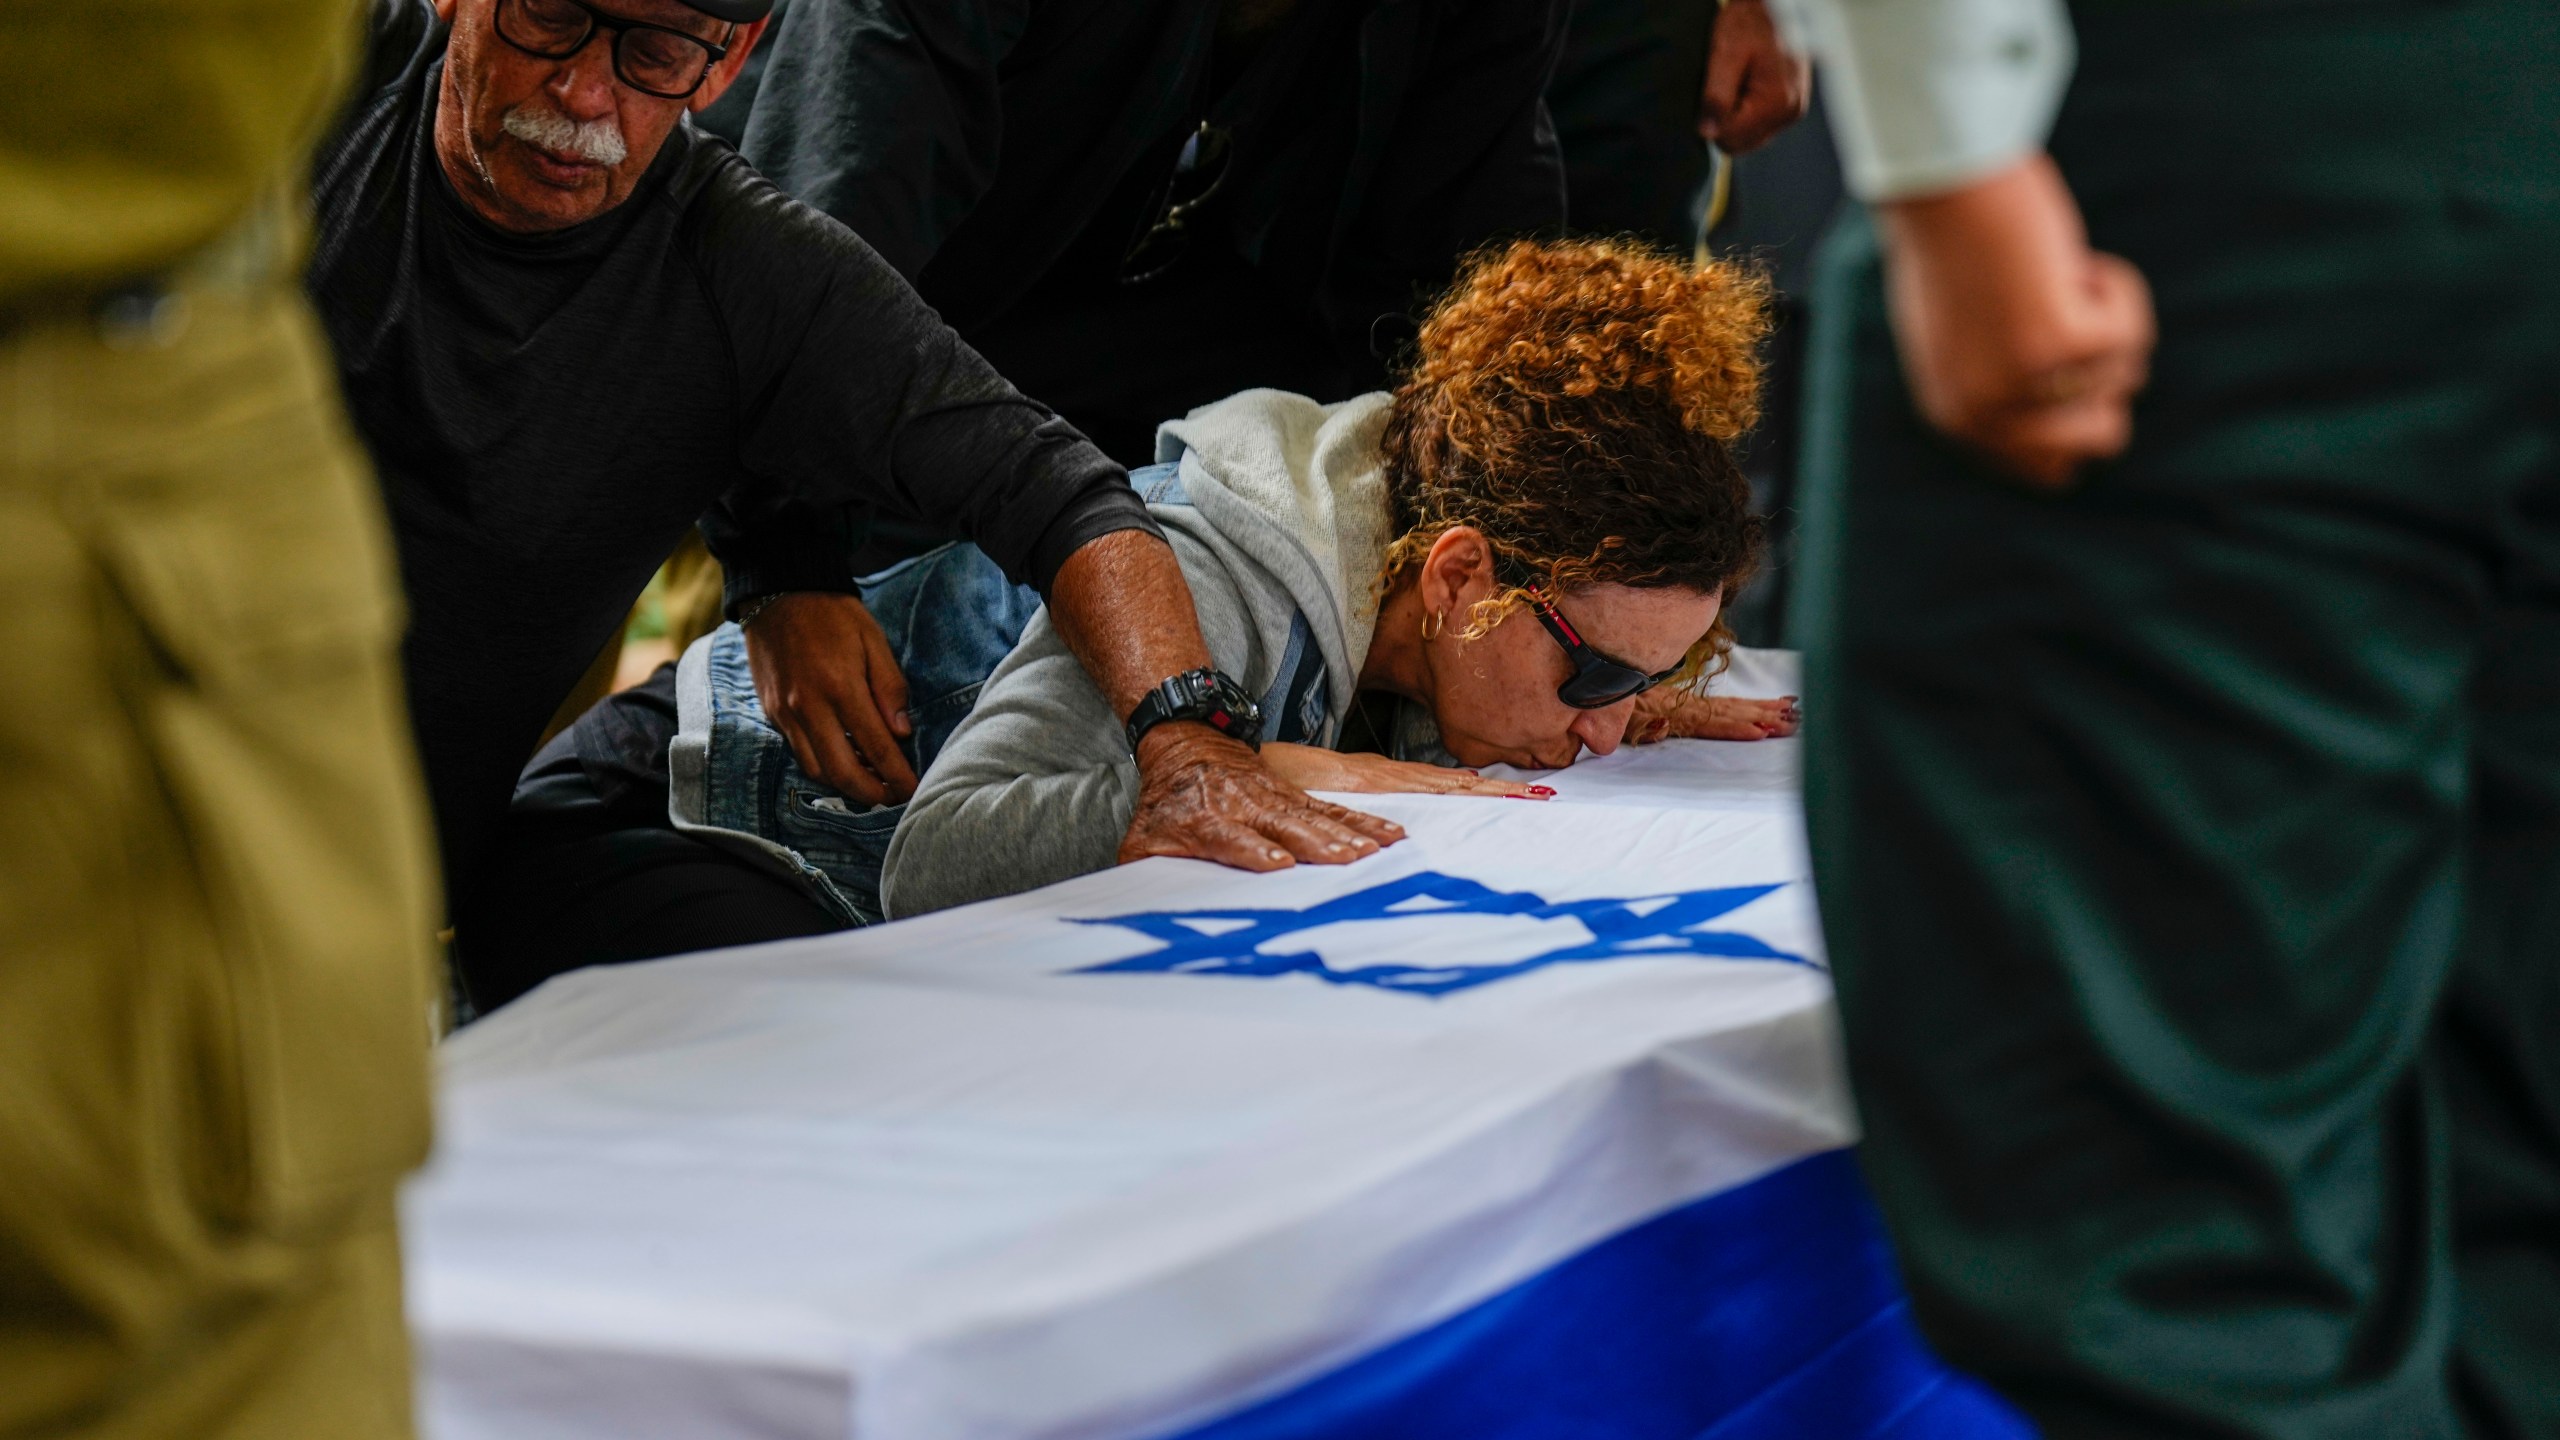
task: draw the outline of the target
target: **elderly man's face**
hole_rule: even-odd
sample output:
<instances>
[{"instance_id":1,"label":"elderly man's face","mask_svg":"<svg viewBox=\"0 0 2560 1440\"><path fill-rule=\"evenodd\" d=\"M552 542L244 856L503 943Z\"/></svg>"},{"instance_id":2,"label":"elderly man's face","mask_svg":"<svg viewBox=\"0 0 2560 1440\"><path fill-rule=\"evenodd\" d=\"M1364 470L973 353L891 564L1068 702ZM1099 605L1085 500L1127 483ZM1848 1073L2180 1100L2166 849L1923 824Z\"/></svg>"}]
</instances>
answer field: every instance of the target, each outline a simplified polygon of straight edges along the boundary
<instances>
[{"instance_id":1,"label":"elderly man's face","mask_svg":"<svg viewBox=\"0 0 2560 1440\"><path fill-rule=\"evenodd\" d=\"M484 220L517 233L557 230L598 216L626 200L685 111L709 106L734 79L767 22L731 27L676 0L606 0L595 7L610 18L666 27L728 49L690 98L666 99L645 93L618 79L613 59L614 33L601 24L578 52L561 59L542 58L511 43L497 30L497 7L519 0L435 0L438 13L452 23L434 138L440 160L456 192ZM509 29L521 39L529 33L521 23Z\"/></svg>"}]
</instances>

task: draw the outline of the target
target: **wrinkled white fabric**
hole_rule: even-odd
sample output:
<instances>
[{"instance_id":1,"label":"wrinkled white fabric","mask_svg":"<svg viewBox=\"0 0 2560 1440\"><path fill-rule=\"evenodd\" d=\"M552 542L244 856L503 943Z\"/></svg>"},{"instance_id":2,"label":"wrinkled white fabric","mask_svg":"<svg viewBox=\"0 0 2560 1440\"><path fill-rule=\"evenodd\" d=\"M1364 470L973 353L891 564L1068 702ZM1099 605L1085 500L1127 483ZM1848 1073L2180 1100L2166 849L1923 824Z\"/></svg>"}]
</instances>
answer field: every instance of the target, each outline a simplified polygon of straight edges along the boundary
<instances>
[{"instance_id":1,"label":"wrinkled white fabric","mask_svg":"<svg viewBox=\"0 0 2560 1440\"><path fill-rule=\"evenodd\" d=\"M411 1301L431 1440L740 1435L838 1440L1023 1440L1167 1433L1285 1390L1455 1314L1635 1224L1853 1139L1797 808L1782 796L1795 742L1648 746L1558 773L1553 803L1434 796L1340 797L1405 823L1412 838L1360 864L1252 876L1200 862L1149 860L1022 895L838 936L572 974L459 1034L444 1047L440 1152L406 1204ZM1559 902L1622 899L1632 915L1717 887L1774 887L1707 922L1790 958L1740 959L1659 944L1429 994L1373 982L1382 967L1428 987L1448 968L1528 961L1595 942L1580 920L1423 897L1320 923L1289 918L1426 876ZM1278 916L1295 927L1243 954L1314 957L1324 972L1248 973L1202 965L1096 973L1090 967L1159 953L1162 933L1222 937L1240 922L1201 910ZM1748 652L1732 688L1792 693L1792 657Z\"/></svg>"}]
</instances>

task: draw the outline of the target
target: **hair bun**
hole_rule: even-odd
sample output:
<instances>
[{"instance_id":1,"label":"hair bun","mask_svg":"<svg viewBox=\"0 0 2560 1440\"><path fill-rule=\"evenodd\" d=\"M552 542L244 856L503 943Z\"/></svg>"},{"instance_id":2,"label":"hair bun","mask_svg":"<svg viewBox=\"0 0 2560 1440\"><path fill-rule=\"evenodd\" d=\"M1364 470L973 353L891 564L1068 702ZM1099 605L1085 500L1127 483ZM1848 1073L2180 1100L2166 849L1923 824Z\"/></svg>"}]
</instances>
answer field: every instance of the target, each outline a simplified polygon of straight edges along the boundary
<instances>
[{"instance_id":1,"label":"hair bun","mask_svg":"<svg viewBox=\"0 0 2560 1440\"><path fill-rule=\"evenodd\" d=\"M1755 565L1764 527L1730 446L1757 418L1769 288L1760 274L1729 262L1696 267L1630 242L1519 242L1475 256L1421 327L1411 367L1398 386L1379 442L1398 538L1388 547L1380 594L1452 526L1473 526L1504 557L1554 585L1682 586L1730 595ZM1720 633L1702 642L1701 659L1724 644ZM1508 605L1515 591L1484 603Z\"/></svg>"},{"instance_id":2,"label":"hair bun","mask_svg":"<svg viewBox=\"0 0 2560 1440\"><path fill-rule=\"evenodd\" d=\"M1729 261L1693 266L1629 241L1593 241L1519 242L1474 256L1423 324L1410 382L1451 396L1455 415L1527 404L1560 417L1598 396L1669 405L1684 427L1724 443L1736 439L1757 422L1761 387L1760 346L1768 331L1769 284L1758 272Z\"/></svg>"}]
</instances>

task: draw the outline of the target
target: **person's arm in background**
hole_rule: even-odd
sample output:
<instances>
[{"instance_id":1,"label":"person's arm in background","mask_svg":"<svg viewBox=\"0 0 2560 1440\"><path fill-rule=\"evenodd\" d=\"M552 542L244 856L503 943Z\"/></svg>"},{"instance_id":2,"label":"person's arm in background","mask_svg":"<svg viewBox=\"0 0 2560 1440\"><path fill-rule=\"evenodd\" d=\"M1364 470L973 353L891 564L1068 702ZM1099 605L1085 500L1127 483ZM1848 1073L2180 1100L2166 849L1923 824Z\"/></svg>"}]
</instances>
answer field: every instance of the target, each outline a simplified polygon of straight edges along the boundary
<instances>
[{"instance_id":1,"label":"person's arm in background","mask_svg":"<svg viewBox=\"0 0 2560 1440\"><path fill-rule=\"evenodd\" d=\"M2130 263L2091 249L2075 201L2042 146L2072 71L2072 35L2061 0L1781 0L1793 41L1823 68L1825 97L1851 192L1875 206L1884 249L1889 310L1911 393L1926 420L2020 478L2045 487L2066 486L2083 464L2119 453L2131 439L2131 401L2144 382L2155 329L2146 285Z\"/></svg>"},{"instance_id":2,"label":"person's arm in background","mask_svg":"<svg viewBox=\"0 0 2560 1440\"><path fill-rule=\"evenodd\" d=\"M1811 61L1785 43L1766 0L1721 0L1714 25L1700 101L1699 133L1732 156L1755 150L1805 114L1811 94Z\"/></svg>"}]
</instances>

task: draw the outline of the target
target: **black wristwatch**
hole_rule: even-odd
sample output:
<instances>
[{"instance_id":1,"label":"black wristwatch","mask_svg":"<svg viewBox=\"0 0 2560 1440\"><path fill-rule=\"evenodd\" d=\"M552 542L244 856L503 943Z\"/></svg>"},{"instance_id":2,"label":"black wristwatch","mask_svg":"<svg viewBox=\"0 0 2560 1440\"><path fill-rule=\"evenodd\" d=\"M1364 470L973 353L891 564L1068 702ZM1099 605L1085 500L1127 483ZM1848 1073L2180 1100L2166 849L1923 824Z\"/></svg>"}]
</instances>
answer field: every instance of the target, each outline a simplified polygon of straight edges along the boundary
<instances>
[{"instance_id":1,"label":"black wristwatch","mask_svg":"<svg viewBox=\"0 0 2560 1440\"><path fill-rule=\"evenodd\" d=\"M1178 674L1160 683L1142 699L1127 720L1126 739L1134 756L1142 737L1155 726L1171 721L1201 722L1251 747L1259 748L1262 716L1257 704L1237 683L1220 671L1206 667Z\"/></svg>"}]
</instances>

